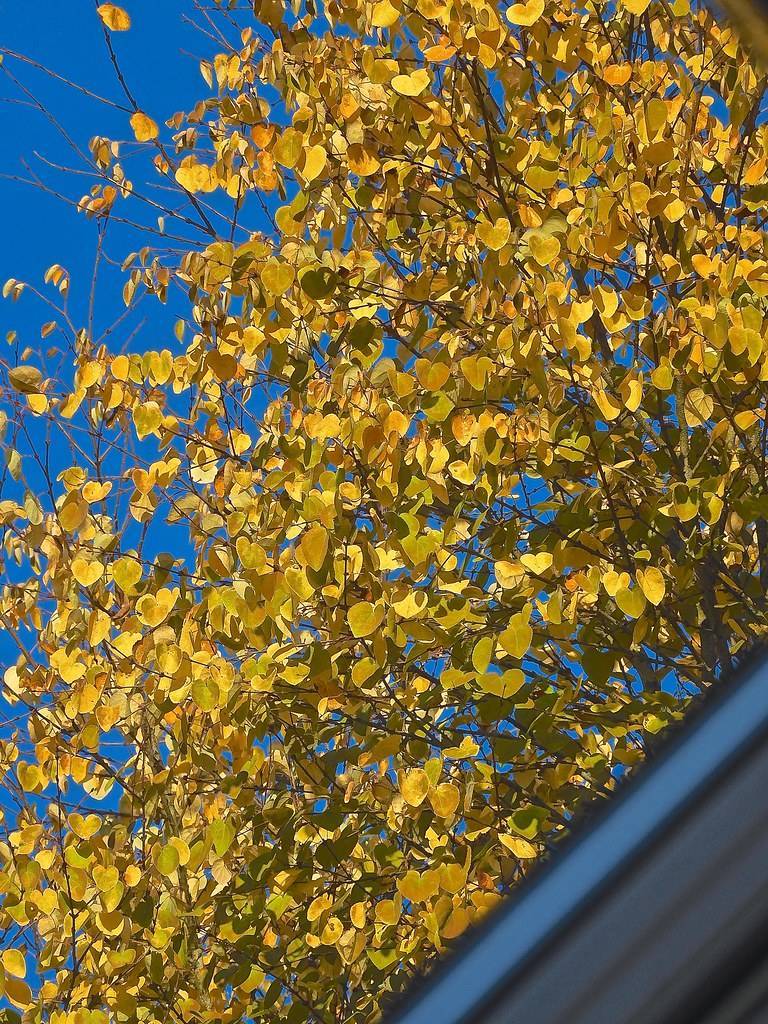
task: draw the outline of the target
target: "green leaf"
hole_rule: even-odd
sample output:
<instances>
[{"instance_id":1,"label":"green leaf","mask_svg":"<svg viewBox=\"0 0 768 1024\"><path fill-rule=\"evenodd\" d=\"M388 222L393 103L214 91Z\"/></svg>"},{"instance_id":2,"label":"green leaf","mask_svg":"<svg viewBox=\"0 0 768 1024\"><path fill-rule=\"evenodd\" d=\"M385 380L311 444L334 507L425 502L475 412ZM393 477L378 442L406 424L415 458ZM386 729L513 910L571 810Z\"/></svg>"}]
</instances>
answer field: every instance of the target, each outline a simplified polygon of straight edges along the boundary
<instances>
[{"instance_id":1,"label":"green leaf","mask_svg":"<svg viewBox=\"0 0 768 1024\"><path fill-rule=\"evenodd\" d=\"M319 267L302 272L300 279L302 289L309 298L319 300L326 298L332 294L336 287L338 278L336 272L327 267Z\"/></svg>"},{"instance_id":2,"label":"green leaf","mask_svg":"<svg viewBox=\"0 0 768 1024\"><path fill-rule=\"evenodd\" d=\"M221 819L217 819L208 826L208 836L217 854L221 857L225 855L235 838L235 831L232 825L227 821Z\"/></svg>"},{"instance_id":3,"label":"green leaf","mask_svg":"<svg viewBox=\"0 0 768 1024\"><path fill-rule=\"evenodd\" d=\"M209 712L218 706L219 698L219 688L215 681L209 678L197 679L192 685L191 690L192 697L196 705L204 712Z\"/></svg>"},{"instance_id":4,"label":"green leaf","mask_svg":"<svg viewBox=\"0 0 768 1024\"><path fill-rule=\"evenodd\" d=\"M169 877L178 868L180 861L179 851L173 845L165 845L161 851L157 859L157 867L161 874Z\"/></svg>"}]
</instances>

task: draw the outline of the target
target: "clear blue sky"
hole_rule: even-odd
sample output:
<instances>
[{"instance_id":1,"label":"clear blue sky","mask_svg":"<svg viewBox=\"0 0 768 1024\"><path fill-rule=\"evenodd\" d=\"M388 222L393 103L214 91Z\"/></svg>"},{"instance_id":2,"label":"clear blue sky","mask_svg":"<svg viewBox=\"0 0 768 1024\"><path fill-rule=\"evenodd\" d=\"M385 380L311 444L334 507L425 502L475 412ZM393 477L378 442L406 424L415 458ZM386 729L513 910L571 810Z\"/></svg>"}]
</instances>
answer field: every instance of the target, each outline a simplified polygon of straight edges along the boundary
<instances>
[{"instance_id":1,"label":"clear blue sky","mask_svg":"<svg viewBox=\"0 0 768 1024\"><path fill-rule=\"evenodd\" d=\"M120 61L137 101L160 122L180 109L188 109L206 90L198 69L199 58L210 56L215 44L183 19L193 13L192 0L122 0L133 18L133 30L112 36ZM95 0L0 0L0 46L24 55L110 99L124 104L104 43ZM71 206L32 187L1 178L0 189L4 243L0 248L0 282L12 277L39 282L43 271L54 262L62 262L73 273L73 308L78 309L89 282L97 228ZM0 136L3 141L2 174L28 176L22 164L25 159L39 175L75 202L86 190L86 178L75 179L47 168L35 153L55 163L73 164L71 149L50 121L0 72ZM123 140L131 137L128 115L90 99L7 55L4 66L21 80L70 132L74 141L83 147L96 134ZM28 315L36 331L39 321L31 302L0 306L2 330L23 328ZM116 237L112 252L119 257L120 239ZM120 289L116 278L112 283L115 299ZM108 291L101 299L108 303L111 296Z\"/></svg>"}]
</instances>

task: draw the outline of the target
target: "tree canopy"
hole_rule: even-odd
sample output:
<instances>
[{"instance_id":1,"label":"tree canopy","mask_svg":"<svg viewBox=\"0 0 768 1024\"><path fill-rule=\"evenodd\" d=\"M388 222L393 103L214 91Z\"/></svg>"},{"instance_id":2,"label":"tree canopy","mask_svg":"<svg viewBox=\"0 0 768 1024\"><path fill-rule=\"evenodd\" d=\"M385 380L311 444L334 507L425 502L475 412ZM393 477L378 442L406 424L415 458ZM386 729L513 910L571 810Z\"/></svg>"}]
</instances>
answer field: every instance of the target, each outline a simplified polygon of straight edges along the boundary
<instances>
[{"instance_id":1,"label":"tree canopy","mask_svg":"<svg viewBox=\"0 0 768 1024\"><path fill-rule=\"evenodd\" d=\"M0 759L8 805L0 836L0 920L4 995L31 1022L370 1022L412 973L490 910L552 845L585 799L607 795L657 734L765 628L768 569L767 79L727 27L689 0L529 0L506 7L482 0L188 0L208 55L187 113L167 111L161 94L142 110L120 57L122 33L140 31L128 1L97 7L125 130L120 140L98 134L73 163L81 215L93 219L96 254L123 261L125 307L106 322L71 315L66 251L39 282L8 281L6 298L52 307L38 337L11 331L0 365L4 463L0 512L4 558L0 621L18 655L5 672ZM128 325L156 302L179 309L177 329L147 342ZM128 223L138 241L133 253L115 252L111 239Z\"/></svg>"}]
</instances>

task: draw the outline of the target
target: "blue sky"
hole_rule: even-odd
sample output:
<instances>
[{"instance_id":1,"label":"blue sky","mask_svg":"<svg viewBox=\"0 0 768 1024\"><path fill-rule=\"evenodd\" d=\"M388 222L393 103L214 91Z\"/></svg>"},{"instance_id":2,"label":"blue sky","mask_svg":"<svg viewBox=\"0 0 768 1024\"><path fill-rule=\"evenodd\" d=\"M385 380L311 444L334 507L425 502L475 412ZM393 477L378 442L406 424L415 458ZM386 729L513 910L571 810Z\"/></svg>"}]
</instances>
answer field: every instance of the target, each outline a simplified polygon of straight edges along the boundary
<instances>
[{"instance_id":1,"label":"blue sky","mask_svg":"<svg viewBox=\"0 0 768 1024\"><path fill-rule=\"evenodd\" d=\"M199 58L210 55L214 44L182 19L192 11L190 0L134 0L126 4L133 18L133 30L113 37L122 67L140 105L161 122L178 110L187 109L206 90L198 69ZM5 177L0 180L0 207L3 213L4 244L0 248L0 281L13 277L39 283L46 268L57 261L66 265L73 275L72 304L76 311L87 298L97 227L66 202ZM111 100L124 103L104 43L94 0L0 0L0 47L16 51ZM3 141L2 174L28 177L22 162L26 160L39 175L75 202L86 190L85 181L48 169L35 153L55 163L73 164L71 149L56 129L5 74L0 74L0 130ZM56 80L6 55L4 65L56 116L77 144L84 146L96 134L118 139L130 139L128 115L87 97ZM40 315L30 302L1 307L3 335L8 328L37 330ZM116 275L100 298L107 303L118 294L120 286Z\"/></svg>"}]
</instances>

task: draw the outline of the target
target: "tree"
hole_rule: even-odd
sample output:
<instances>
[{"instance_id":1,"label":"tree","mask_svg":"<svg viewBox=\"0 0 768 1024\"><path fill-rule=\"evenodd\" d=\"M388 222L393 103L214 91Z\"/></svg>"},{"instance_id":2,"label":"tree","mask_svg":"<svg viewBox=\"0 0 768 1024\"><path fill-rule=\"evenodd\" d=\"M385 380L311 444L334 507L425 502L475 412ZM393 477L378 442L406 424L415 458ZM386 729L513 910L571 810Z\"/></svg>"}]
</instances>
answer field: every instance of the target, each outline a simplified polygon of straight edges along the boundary
<instances>
[{"instance_id":1,"label":"tree","mask_svg":"<svg viewBox=\"0 0 768 1024\"><path fill-rule=\"evenodd\" d=\"M339 1021L373 1021L387 995L496 904L566 828L580 802L609 792L657 734L765 628L768 545L766 300L768 289L766 79L727 29L689 0L517 3L504 10L482 0L353 0L190 3L213 53L201 66L205 94L185 116L140 109L119 57L132 12L108 3L98 7L129 142L96 137L82 165L97 181L79 206L95 223L100 255L127 221L141 242L125 262L125 309L110 326L73 321L66 304L70 275L56 264L41 291L11 280L6 297L33 293L57 308L38 345L13 335L2 368L6 461L0 514L6 563L0 618L19 655L4 677L11 710L1 745L5 792L16 802L0 844L5 996L32 1021ZM182 303L176 336L141 344L126 326L139 302Z\"/></svg>"}]
</instances>

